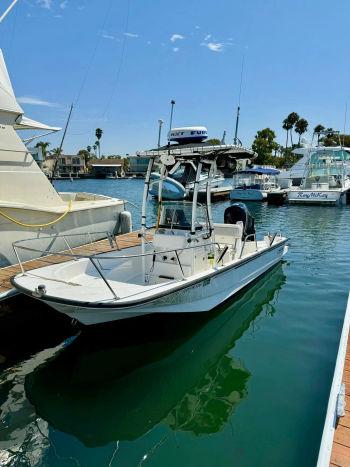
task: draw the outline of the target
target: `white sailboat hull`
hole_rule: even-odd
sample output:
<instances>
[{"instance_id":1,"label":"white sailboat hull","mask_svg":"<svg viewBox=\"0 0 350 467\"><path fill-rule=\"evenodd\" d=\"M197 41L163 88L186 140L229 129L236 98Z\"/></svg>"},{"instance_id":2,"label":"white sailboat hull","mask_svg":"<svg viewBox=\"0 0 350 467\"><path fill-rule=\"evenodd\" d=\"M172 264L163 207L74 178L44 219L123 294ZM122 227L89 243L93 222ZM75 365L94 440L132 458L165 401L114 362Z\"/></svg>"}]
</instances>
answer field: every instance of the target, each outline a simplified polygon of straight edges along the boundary
<instances>
[{"instance_id":1,"label":"white sailboat hull","mask_svg":"<svg viewBox=\"0 0 350 467\"><path fill-rule=\"evenodd\" d=\"M169 290L158 297L151 297L124 305L116 300L105 301L94 304L90 302L82 303L76 303L63 300L40 298L45 303L60 312L86 325L92 325L150 314L159 313L182 313L203 312L211 310L226 300L232 297L280 261L287 250L286 239L282 239L273 246L252 254L248 257L225 267L212 269L196 277L176 283L176 290ZM27 288L29 284L32 291L35 285L31 279L27 281L25 276L16 276L15 285L21 292L32 295L31 290ZM35 281L40 284L40 279Z\"/></svg>"}]
</instances>

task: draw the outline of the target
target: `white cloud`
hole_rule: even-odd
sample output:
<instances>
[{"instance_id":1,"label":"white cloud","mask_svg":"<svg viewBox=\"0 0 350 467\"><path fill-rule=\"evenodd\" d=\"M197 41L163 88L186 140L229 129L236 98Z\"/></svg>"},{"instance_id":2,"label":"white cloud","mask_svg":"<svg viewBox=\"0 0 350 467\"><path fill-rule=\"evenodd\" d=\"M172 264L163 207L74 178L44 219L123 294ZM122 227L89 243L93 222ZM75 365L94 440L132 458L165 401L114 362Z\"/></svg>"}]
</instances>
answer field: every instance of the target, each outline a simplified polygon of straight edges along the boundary
<instances>
[{"instance_id":1,"label":"white cloud","mask_svg":"<svg viewBox=\"0 0 350 467\"><path fill-rule=\"evenodd\" d=\"M60 7L61 9L65 9L68 3L68 0L65 0L60 3Z\"/></svg>"},{"instance_id":2,"label":"white cloud","mask_svg":"<svg viewBox=\"0 0 350 467\"><path fill-rule=\"evenodd\" d=\"M222 52L224 49L224 44L220 43L216 43L210 42L208 43L202 43L201 45L206 47L210 50L214 52Z\"/></svg>"},{"instance_id":3,"label":"white cloud","mask_svg":"<svg viewBox=\"0 0 350 467\"><path fill-rule=\"evenodd\" d=\"M134 38L138 38L139 36L138 34L127 32L125 32L124 35L128 37Z\"/></svg>"},{"instance_id":4,"label":"white cloud","mask_svg":"<svg viewBox=\"0 0 350 467\"><path fill-rule=\"evenodd\" d=\"M110 40L114 40L115 38L114 36L107 33L102 33L102 38L108 39Z\"/></svg>"},{"instance_id":5,"label":"white cloud","mask_svg":"<svg viewBox=\"0 0 350 467\"><path fill-rule=\"evenodd\" d=\"M200 29L200 26L196 25L195 28L196 29Z\"/></svg>"},{"instance_id":6,"label":"white cloud","mask_svg":"<svg viewBox=\"0 0 350 467\"><path fill-rule=\"evenodd\" d=\"M178 52L179 50L179 48L178 47L174 47L173 50L174 52Z\"/></svg>"},{"instance_id":7,"label":"white cloud","mask_svg":"<svg viewBox=\"0 0 350 467\"><path fill-rule=\"evenodd\" d=\"M41 7L46 9L50 9L52 4L52 0L37 0L37 4Z\"/></svg>"},{"instance_id":8,"label":"white cloud","mask_svg":"<svg viewBox=\"0 0 350 467\"><path fill-rule=\"evenodd\" d=\"M178 40L180 40L185 39L183 38L185 37L180 34L173 34L170 39L170 41L174 43L175 42Z\"/></svg>"},{"instance_id":9,"label":"white cloud","mask_svg":"<svg viewBox=\"0 0 350 467\"><path fill-rule=\"evenodd\" d=\"M28 96L23 96L17 98L18 103L36 106L56 107L59 107L59 104L43 100L39 98Z\"/></svg>"},{"instance_id":10,"label":"white cloud","mask_svg":"<svg viewBox=\"0 0 350 467\"><path fill-rule=\"evenodd\" d=\"M207 34L204 39L204 41L208 41L212 36L211 34Z\"/></svg>"}]
</instances>

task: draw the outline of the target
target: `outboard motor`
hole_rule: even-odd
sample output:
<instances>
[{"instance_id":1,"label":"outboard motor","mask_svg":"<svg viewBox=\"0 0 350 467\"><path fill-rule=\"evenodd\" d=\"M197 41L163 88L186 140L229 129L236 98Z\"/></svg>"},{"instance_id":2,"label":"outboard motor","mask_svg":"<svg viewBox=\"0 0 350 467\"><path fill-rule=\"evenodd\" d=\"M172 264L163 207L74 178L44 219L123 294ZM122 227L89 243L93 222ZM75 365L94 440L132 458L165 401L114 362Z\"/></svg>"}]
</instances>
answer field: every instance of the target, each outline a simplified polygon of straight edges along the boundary
<instances>
[{"instance_id":1,"label":"outboard motor","mask_svg":"<svg viewBox=\"0 0 350 467\"><path fill-rule=\"evenodd\" d=\"M241 203L234 203L224 211L224 224L235 224L239 221L243 223L243 240L249 235L255 234L254 218L251 215L245 204Z\"/></svg>"}]
</instances>

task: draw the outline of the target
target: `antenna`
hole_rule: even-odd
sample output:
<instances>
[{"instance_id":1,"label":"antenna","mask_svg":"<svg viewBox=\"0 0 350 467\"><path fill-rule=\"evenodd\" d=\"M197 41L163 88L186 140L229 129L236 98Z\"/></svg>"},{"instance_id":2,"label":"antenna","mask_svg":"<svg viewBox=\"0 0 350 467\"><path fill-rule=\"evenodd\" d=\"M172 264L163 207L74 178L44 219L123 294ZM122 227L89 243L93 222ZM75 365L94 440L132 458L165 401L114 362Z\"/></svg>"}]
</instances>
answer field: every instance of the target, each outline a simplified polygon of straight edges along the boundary
<instances>
[{"instance_id":1,"label":"antenna","mask_svg":"<svg viewBox=\"0 0 350 467\"><path fill-rule=\"evenodd\" d=\"M2 15L0 18L0 24L3 21L13 8L18 1L19 0L13 0L13 1L10 5Z\"/></svg>"},{"instance_id":2,"label":"antenna","mask_svg":"<svg viewBox=\"0 0 350 467\"><path fill-rule=\"evenodd\" d=\"M168 147L170 144L171 130L172 126L173 114L175 102L175 100L171 100L171 106L170 121L169 126L168 143Z\"/></svg>"},{"instance_id":3,"label":"antenna","mask_svg":"<svg viewBox=\"0 0 350 467\"><path fill-rule=\"evenodd\" d=\"M56 158L55 163L53 168L51 177L50 181L52 184L54 176L57 167L58 159L61 153L68 126L69 124L73 108L73 104L71 104L70 110L68 116L66 124L62 138L59 149L58 153L56 156Z\"/></svg>"},{"instance_id":4,"label":"antenna","mask_svg":"<svg viewBox=\"0 0 350 467\"><path fill-rule=\"evenodd\" d=\"M240 82L239 93L238 104L237 108L236 121L235 130L234 141L233 141L235 145L241 144L241 142L238 137L238 130L240 114L240 107L241 99L242 87L243 77L244 65L245 57L244 54L242 58L241 71Z\"/></svg>"}]
</instances>

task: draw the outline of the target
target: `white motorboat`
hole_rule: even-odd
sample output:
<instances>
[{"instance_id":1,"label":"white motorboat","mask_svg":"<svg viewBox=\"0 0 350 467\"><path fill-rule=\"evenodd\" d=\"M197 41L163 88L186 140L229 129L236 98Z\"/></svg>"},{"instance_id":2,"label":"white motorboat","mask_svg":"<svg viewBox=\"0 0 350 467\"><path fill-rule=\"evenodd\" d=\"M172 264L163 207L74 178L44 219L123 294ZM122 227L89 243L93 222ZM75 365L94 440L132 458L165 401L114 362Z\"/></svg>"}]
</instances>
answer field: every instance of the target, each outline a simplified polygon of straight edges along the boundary
<instances>
[{"instance_id":1,"label":"white motorboat","mask_svg":"<svg viewBox=\"0 0 350 467\"><path fill-rule=\"evenodd\" d=\"M288 202L294 204L316 204L337 205L346 204L347 200L347 194L350 189L350 183L349 166L350 154L346 149L339 147L319 147L310 149L308 160L305 166L305 170L303 180L300 187L292 187L288 192Z\"/></svg>"},{"instance_id":2,"label":"white motorboat","mask_svg":"<svg viewBox=\"0 0 350 467\"><path fill-rule=\"evenodd\" d=\"M0 243L1 247L0 258L0 267L4 267L18 262L12 247L12 241L36 237L43 239L39 248L45 249L48 243L55 241L56 236L84 233L88 230L98 238L106 237L106 232L113 233L118 232L120 224L120 215L125 209L125 201L106 196L89 193L58 193L34 160L30 151L25 145L17 134L16 130L42 130L49 132L60 130L29 119L23 116L23 111L16 100L4 60L0 50ZM86 237L76 235L72 245L78 246L80 241ZM37 253L33 252L26 259L37 257Z\"/></svg>"},{"instance_id":3,"label":"white motorboat","mask_svg":"<svg viewBox=\"0 0 350 467\"><path fill-rule=\"evenodd\" d=\"M150 157L145 183L142 210L141 246L130 248L126 254L111 252L107 254L84 256L70 254L71 260L26 272L22 263L22 273L13 278L13 285L20 291L46 303L55 309L84 324L90 325L156 313L201 312L211 310L248 285L281 260L287 249L287 239L278 233L271 235L267 234L258 240L255 233L254 221L244 204L236 204L226 209L224 219L225 223L214 224L212 220L209 180L207 184L207 203L203 206L197 204L199 180L202 169L202 161L192 155L198 162L196 174L195 187L192 201L162 201L162 184L160 180L158 223L152 228L153 241L147 241L146 210L150 178L156 156ZM166 169L187 156L168 154L161 158L162 174L166 176ZM203 161L210 166L210 175L214 173L218 151L208 151ZM20 258L22 249L35 248L36 239L24 242L16 242L13 246Z\"/></svg>"},{"instance_id":4,"label":"white motorboat","mask_svg":"<svg viewBox=\"0 0 350 467\"><path fill-rule=\"evenodd\" d=\"M233 189L230 194L230 199L234 200L249 201L265 201L269 192L275 192L281 189L277 180L277 176L280 172L276 169L270 168L259 167L257 168L248 168L244 170L236 172L233 177Z\"/></svg>"}]
</instances>

